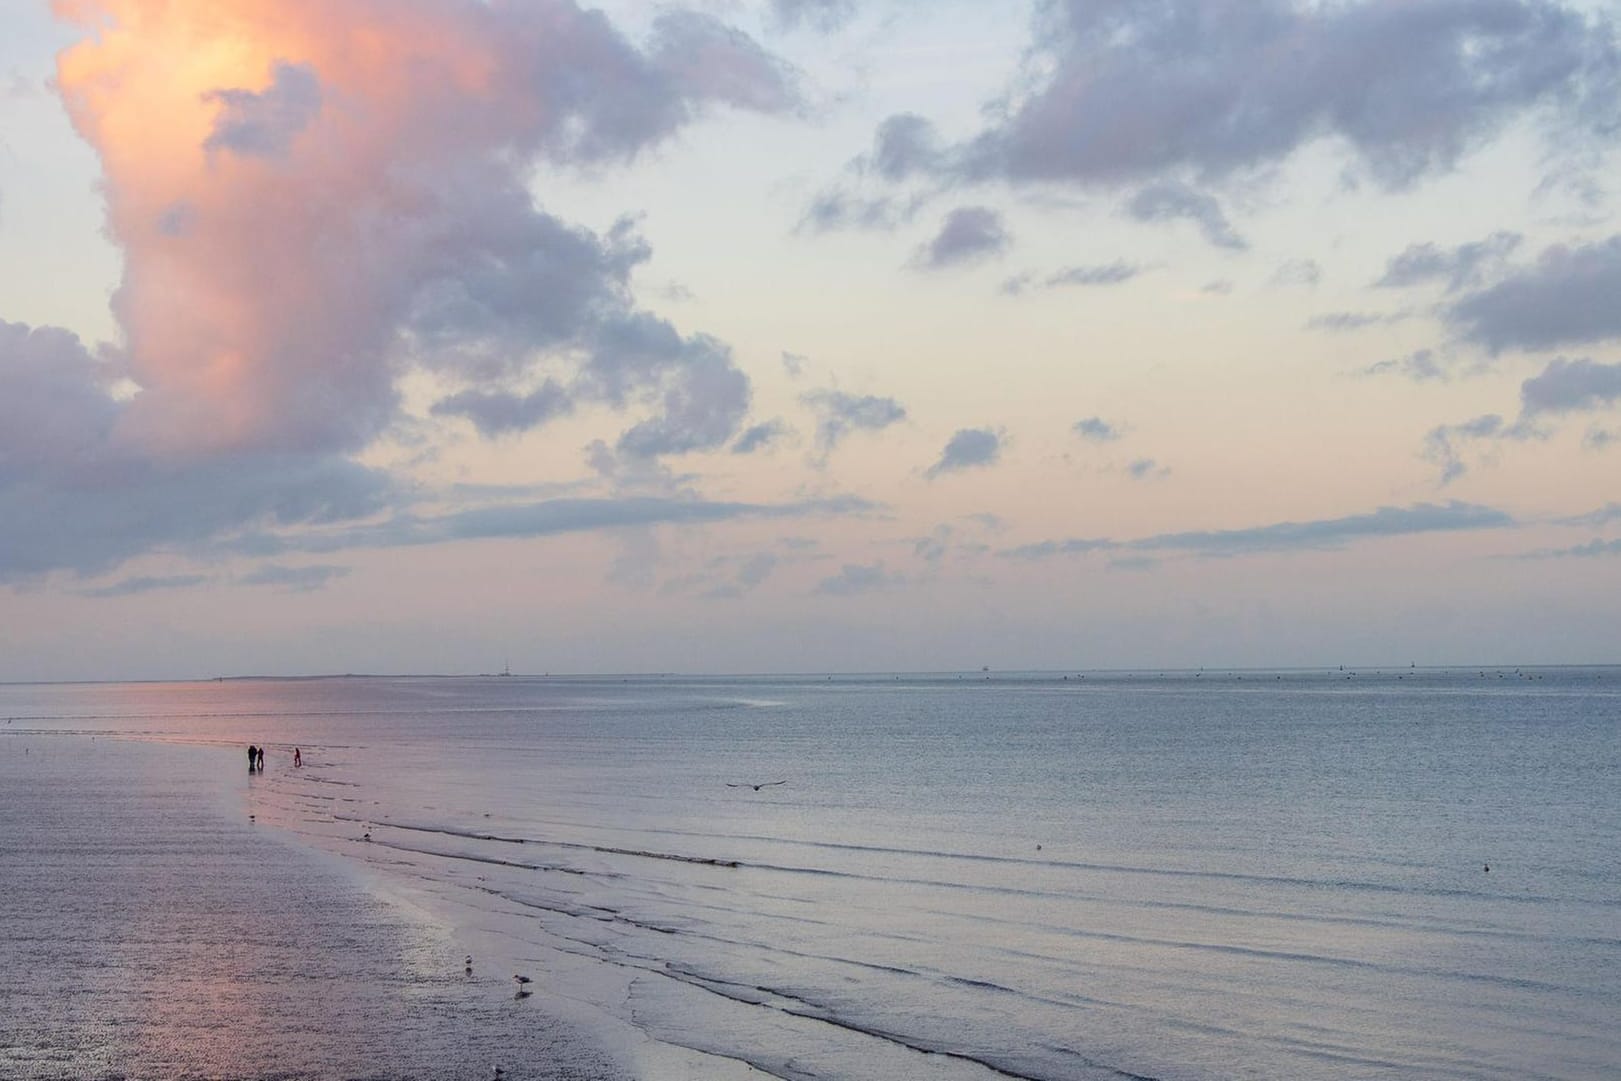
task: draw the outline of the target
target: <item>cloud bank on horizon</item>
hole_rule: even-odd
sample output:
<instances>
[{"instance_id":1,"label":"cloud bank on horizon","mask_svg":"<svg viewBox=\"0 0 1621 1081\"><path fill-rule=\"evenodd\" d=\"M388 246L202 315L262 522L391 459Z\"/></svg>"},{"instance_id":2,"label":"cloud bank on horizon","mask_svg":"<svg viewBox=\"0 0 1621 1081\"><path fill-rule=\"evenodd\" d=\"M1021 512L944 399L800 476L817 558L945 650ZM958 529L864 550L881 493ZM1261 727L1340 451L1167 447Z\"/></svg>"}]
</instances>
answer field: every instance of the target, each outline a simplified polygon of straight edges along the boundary
<instances>
[{"instance_id":1,"label":"cloud bank on horizon","mask_svg":"<svg viewBox=\"0 0 1621 1081\"><path fill-rule=\"evenodd\" d=\"M1609 554L1611 521L1580 517L1615 500L1613 450L1621 436L1621 228L1607 184L1621 137L1621 48L1613 12L1579 0L1311 4L1294 0L1033 0L1022 40L994 46L967 5L926 12L899 0L759 0L723 6L595 9L567 0L56 0L47 7L75 39L53 60L57 110L95 156L106 237L119 262L108 341L0 306L0 589L132 605L203 589L241 588L310 605L363 583L375 553L576 536L610 538L650 566L603 588L648 582L648 609L714 601L858 609L883 597L996 589L1038 564L1084 588L1090 565L1045 557L1102 551L1154 581L1196 556L1329 558L1353 545L1497 544L1529 531L1588 530L1585 538L1526 537L1523 551ZM1316 454L1366 469L1321 500L1295 475ZM912 62L958 49L975 101ZM0 253L0 303L28 272ZM976 515L1012 535L959 542ZM1596 559L1525 561L1532 568L1609 566ZM758 532L817 532L802 550ZM0 231L17 211L0 169ZM652 287L692 272L710 288ZM344 552L349 563L272 564ZM1357 417L1324 422L1337 395ZM700 158L715 191L690 183Z\"/></svg>"}]
</instances>

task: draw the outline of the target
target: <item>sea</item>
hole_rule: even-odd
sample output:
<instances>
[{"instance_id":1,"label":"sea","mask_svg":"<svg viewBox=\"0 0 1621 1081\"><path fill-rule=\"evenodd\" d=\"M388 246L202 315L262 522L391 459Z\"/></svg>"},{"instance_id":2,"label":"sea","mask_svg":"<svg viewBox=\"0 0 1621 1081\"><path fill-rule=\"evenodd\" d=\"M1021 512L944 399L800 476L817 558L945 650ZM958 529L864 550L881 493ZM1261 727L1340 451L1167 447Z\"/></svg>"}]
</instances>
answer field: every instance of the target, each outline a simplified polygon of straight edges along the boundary
<instances>
[{"instance_id":1,"label":"sea","mask_svg":"<svg viewBox=\"0 0 1621 1081\"><path fill-rule=\"evenodd\" d=\"M0 1077L1007 1078L1143 1081L1458 1079L1593 1081L1621 1077L1621 667L1338 668L1303 670L894 674L772 677L610 676L359 677L0 687ZM248 772L247 745L266 747L265 771Z\"/></svg>"}]
</instances>

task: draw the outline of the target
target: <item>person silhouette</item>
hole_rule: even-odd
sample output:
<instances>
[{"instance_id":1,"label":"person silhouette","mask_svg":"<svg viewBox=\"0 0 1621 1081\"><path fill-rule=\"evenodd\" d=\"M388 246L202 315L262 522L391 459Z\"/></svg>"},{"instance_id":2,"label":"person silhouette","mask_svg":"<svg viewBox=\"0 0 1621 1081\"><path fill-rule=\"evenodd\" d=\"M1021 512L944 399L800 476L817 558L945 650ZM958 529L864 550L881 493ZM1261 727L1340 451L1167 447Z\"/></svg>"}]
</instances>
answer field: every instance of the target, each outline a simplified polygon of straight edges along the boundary
<instances>
[{"instance_id":1,"label":"person silhouette","mask_svg":"<svg viewBox=\"0 0 1621 1081\"><path fill-rule=\"evenodd\" d=\"M247 751L249 769L250 773L255 772L259 750L256 746L250 745Z\"/></svg>"},{"instance_id":2,"label":"person silhouette","mask_svg":"<svg viewBox=\"0 0 1621 1081\"><path fill-rule=\"evenodd\" d=\"M259 772L263 772L265 761L264 749L261 747L257 749L257 768Z\"/></svg>"},{"instance_id":3,"label":"person silhouette","mask_svg":"<svg viewBox=\"0 0 1621 1081\"><path fill-rule=\"evenodd\" d=\"M302 766L301 754L301 750L295 746L295 748L293 759L293 763L296 768Z\"/></svg>"}]
</instances>

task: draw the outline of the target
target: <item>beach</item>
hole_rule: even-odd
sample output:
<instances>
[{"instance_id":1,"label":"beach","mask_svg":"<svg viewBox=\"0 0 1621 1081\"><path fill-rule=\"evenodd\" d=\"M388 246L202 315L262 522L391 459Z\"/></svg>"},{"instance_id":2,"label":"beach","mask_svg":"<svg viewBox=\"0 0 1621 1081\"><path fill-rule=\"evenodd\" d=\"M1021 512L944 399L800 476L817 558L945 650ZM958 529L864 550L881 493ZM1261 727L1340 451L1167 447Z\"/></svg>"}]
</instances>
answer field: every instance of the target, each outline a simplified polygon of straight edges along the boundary
<instances>
[{"instance_id":1,"label":"beach","mask_svg":"<svg viewBox=\"0 0 1621 1081\"><path fill-rule=\"evenodd\" d=\"M785 678L345 679L0 688L8 931L0 945L0 1076L410 1077L711 1078L1165 1079L1602 1081L1620 1061L1617 924L1621 671L1613 669L1108 673ZM265 745L266 771L249 776L242 750ZM515 999L513 973L531 975L533 995Z\"/></svg>"},{"instance_id":2,"label":"beach","mask_svg":"<svg viewBox=\"0 0 1621 1081\"><path fill-rule=\"evenodd\" d=\"M614 1064L531 1003L512 999L510 971L480 971L468 979L455 944L421 915L366 889L358 874L247 819L243 756L234 749L189 747L78 735L49 735L0 740L0 878L4 909L0 957L0 1076L19 1079L157 1078L490 1078L498 1064L509 1078L609 1078L620 1076Z\"/></svg>"}]
</instances>

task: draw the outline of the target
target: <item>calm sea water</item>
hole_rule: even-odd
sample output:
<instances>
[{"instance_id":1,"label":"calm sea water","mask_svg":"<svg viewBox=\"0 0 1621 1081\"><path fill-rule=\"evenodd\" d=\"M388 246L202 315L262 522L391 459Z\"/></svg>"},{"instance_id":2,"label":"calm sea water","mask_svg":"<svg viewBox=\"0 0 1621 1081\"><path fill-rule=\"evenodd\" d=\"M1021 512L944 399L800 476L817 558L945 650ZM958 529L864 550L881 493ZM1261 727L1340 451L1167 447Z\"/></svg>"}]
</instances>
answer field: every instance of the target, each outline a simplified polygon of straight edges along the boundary
<instances>
[{"instance_id":1,"label":"calm sea water","mask_svg":"<svg viewBox=\"0 0 1621 1081\"><path fill-rule=\"evenodd\" d=\"M360 863L494 964L529 972L553 1004L638 1039L743 1061L778 1077L1285 1079L1400 1078L1600 1079L1621 1073L1621 668L1580 668L761 679L349 679L0 688L7 733L113 733L147 740L271 747L267 772L239 778L260 821Z\"/></svg>"}]
</instances>

